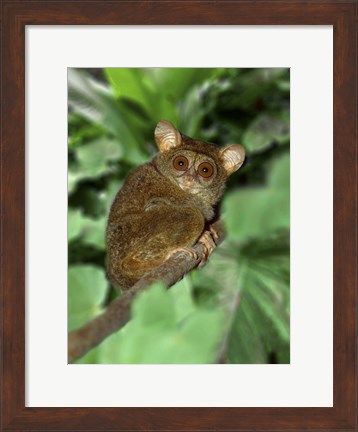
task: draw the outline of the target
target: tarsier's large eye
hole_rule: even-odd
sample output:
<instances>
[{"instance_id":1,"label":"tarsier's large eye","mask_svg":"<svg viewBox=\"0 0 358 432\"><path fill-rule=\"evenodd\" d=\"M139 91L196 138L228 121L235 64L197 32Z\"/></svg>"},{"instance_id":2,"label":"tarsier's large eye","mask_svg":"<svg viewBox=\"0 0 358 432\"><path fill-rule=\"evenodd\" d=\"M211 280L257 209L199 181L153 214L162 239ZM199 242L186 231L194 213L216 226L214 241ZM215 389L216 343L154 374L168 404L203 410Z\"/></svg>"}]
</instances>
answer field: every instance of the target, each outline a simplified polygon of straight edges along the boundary
<instances>
[{"instance_id":1,"label":"tarsier's large eye","mask_svg":"<svg viewBox=\"0 0 358 432\"><path fill-rule=\"evenodd\" d=\"M189 164L189 162L187 158L183 156L176 156L173 161L173 165L175 169L180 171L184 171L188 168Z\"/></svg>"},{"instance_id":2,"label":"tarsier's large eye","mask_svg":"<svg viewBox=\"0 0 358 432\"><path fill-rule=\"evenodd\" d=\"M204 162L199 165L198 170L199 175L205 178L208 178L212 176L214 172L214 168L212 164L208 162Z\"/></svg>"}]
</instances>

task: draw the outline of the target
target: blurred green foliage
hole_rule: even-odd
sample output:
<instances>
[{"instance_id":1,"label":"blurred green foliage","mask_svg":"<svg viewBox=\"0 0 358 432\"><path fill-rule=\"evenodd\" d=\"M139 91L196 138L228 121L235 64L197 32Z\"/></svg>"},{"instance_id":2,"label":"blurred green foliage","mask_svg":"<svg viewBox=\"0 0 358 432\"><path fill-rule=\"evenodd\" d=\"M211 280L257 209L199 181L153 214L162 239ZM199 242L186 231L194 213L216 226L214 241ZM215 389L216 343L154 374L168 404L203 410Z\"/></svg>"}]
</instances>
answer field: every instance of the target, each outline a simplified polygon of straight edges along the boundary
<instances>
[{"instance_id":1,"label":"blurred green foliage","mask_svg":"<svg viewBox=\"0 0 358 432\"><path fill-rule=\"evenodd\" d=\"M289 231L290 209L289 106L290 88L289 69L246 69L221 68L211 69L161 68L121 69L68 69L69 116L68 121L68 183L69 201L68 224L69 257L68 294L68 331L74 330L103 311L107 304L121 294L105 279L105 227L110 205L129 172L138 165L149 160L156 152L153 135L156 123L163 119L169 120L187 135L222 145L239 142L245 146L247 159L242 169L231 177L223 200L221 212L228 229L227 239L212 255L208 264L202 269L193 271L168 291L159 282L139 296L132 306L132 321L82 358L78 363L211 363L221 361L229 363L290 363L290 246Z\"/></svg>"}]
</instances>

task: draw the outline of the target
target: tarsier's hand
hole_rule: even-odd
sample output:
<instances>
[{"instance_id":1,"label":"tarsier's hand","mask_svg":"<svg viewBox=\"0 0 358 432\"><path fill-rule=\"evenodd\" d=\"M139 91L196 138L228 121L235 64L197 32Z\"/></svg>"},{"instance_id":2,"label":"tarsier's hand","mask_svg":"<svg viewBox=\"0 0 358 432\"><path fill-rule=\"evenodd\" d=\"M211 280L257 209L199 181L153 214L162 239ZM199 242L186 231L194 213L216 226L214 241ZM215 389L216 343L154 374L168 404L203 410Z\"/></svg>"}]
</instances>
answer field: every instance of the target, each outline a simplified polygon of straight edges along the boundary
<instances>
[{"instance_id":1,"label":"tarsier's hand","mask_svg":"<svg viewBox=\"0 0 358 432\"><path fill-rule=\"evenodd\" d=\"M198 266L198 268L199 268L203 267L206 263L209 257L214 249L216 245L211 232L209 231L204 231L204 232L199 239L198 242L204 245L204 252L201 260Z\"/></svg>"},{"instance_id":2,"label":"tarsier's hand","mask_svg":"<svg viewBox=\"0 0 358 432\"><path fill-rule=\"evenodd\" d=\"M205 248L203 257L198 266L198 268L203 267L206 263L209 257L217 244L217 240L221 237L226 234L226 230L223 222L219 219L214 223L210 225L209 229L204 232L198 240L198 244L199 243L203 244Z\"/></svg>"},{"instance_id":3,"label":"tarsier's hand","mask_svg":"<svg viewBox=\"0 0 358 432\"><path fill-rule=\"evenodd\" d=\"M218 220L202 233L196 242L204 246L204 252L198 265L198 269L199 268L203 267L206 263L209 257L217 245L217 241L222 234L225 233L225 228L223 222L220 220ZM172 250L166 255L165 260L169 259L176 254L180 252L186 253L193 259L198 259L198 254L193 248L189 247L180 247Z\"/></svg>"}]
</instances>

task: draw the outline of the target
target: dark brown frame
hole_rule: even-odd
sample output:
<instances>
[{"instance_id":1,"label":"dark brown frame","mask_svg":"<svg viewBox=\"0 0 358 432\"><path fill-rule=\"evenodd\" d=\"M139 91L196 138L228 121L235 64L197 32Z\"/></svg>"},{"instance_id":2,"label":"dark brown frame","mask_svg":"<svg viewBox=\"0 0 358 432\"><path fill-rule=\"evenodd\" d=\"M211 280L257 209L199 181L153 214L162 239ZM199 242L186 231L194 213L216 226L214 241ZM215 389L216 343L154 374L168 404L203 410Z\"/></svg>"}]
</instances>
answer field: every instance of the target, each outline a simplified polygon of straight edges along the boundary
<instances>
[{"instance_id":1,"label":"dark brown frame","mask_svg":"<svg viewBox=\"0 0 358 432\"><path fill-rule=\"evenodd\" d=\"M2 282L2 380L1 388L2 431L26 430L170 430L174 431L225 430L350 430L357 430L356 307L356 237L357 197L356 193L357 121L357 1L328 0L308 2L304 0L242 1L118 1L20 1L2 0L2 135L1 145L2 171L1 175L2 193L2 249L1 260ZM334 25L334 408L25 408L25 399L25 25L57 25L126 25L135 24L158 25Z\"/></svg>"}]
</instances>

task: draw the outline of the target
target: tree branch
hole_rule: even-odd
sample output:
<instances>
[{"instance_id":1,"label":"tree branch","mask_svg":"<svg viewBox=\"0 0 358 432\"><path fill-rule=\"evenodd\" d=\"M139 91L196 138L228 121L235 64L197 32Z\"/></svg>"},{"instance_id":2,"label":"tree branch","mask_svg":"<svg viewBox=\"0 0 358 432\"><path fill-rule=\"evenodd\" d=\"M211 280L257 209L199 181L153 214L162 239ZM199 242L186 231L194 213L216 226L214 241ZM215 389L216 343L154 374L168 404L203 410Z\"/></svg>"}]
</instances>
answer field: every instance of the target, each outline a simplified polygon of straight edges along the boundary
<instances>
[{"instance_id":1,"label":"tree branch","mask_svg":"<svg viewBox=\"0 0 358 432\"><path fill-rule=\"evenodd\" d=\"M119 298L111 303L103 314L90 321L80 328L69 334L68 341L68 362L71 363L80 358L90 350L98 345L107 337L124 326L129 321L131 305L136 296L156 281L162 281L169 287L173 285L180 280L191 270L196 267L201 260L205 251L205 247L201 243L197 243L193 248L199 257L195 259L185 252L178 252L160 266L147 273L132 287L128 290L123 292ZM215 245L219 245L223 240L225 236L225 228L220 220L211 225L219 235Z\"/></svg>"}]
</instances>

